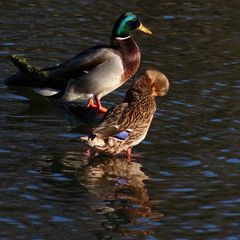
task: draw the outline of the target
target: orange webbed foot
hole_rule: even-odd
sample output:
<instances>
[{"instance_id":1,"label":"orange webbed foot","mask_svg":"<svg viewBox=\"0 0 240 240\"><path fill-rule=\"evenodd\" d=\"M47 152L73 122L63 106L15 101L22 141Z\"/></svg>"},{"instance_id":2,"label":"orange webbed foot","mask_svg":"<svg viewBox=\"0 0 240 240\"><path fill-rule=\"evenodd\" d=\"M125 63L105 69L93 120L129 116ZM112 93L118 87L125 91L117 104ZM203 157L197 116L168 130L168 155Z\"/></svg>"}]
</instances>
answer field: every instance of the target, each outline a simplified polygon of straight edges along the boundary
<instances>
[{"instance_id":1,"label":"orange webbed foot","mask_svg":"<svg viewBox=\"0 0 240 240\"><path fill-rule=\"evenodd\" d=\"M95 97L96 101L96 104L95 104L93 99L88 99L88 104L87 106L91 108L95 109L101 113L105 113L107 112L107 108L103 107L101 104L100 99L96 98Z\"/></svg>"}]
</instances>

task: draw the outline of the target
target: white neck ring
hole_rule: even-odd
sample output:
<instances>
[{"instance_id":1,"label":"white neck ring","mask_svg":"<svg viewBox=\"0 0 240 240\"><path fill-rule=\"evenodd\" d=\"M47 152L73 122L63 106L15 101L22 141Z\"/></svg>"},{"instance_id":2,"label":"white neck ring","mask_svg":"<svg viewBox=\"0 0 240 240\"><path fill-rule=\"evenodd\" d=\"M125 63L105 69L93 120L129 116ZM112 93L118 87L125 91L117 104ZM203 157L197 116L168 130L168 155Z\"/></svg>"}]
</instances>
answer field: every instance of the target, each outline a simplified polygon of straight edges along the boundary
<instances>
[{"instance_id":1,"label":"white neck ring","mask_svg":"<svg viewBox=\"0 0 240 240\"><path fill-rule=\"evenodd\" d=\"M130 38L130 36L126 36L128 37L116 37L117 40L124 40Z\"/></svg>"}]
</instances>

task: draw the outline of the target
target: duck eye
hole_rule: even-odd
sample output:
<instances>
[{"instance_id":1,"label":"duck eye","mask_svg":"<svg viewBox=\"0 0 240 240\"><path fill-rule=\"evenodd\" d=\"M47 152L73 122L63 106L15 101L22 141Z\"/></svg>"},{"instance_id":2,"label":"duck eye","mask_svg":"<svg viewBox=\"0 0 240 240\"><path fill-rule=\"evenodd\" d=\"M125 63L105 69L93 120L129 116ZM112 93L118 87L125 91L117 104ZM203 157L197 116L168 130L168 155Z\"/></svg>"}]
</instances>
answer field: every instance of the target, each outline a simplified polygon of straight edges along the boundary
<instances>
[{"instance_id":1,"label":"duck eye","mask_svg":"<svg viewBox=\"0 0 240 240\"><path fill-rule=\"evenodd\" d=\"M132 29L137 28L137 26L136 21L132 20L128 22L127 25Z\"/></svg>"}]
</instances>

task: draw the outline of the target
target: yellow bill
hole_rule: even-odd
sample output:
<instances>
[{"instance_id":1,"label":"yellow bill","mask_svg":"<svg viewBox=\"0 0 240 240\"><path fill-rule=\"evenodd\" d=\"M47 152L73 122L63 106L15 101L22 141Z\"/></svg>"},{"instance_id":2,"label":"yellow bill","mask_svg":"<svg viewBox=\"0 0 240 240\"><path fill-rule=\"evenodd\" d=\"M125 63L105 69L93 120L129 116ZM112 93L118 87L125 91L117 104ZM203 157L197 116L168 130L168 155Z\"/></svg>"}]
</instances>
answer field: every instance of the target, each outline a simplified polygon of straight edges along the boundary
<instances>
[{"instance_id":1,"label":"yellow bill","mask_svg":"<svg viewBox=\"0 0 240 240\"><path fill-rule=\"evenodd\" d=\"M142 31L147 34L152 34L152 32L141 23L139 27L137 28L141 31Z\"/></svg>"}]
</instances>

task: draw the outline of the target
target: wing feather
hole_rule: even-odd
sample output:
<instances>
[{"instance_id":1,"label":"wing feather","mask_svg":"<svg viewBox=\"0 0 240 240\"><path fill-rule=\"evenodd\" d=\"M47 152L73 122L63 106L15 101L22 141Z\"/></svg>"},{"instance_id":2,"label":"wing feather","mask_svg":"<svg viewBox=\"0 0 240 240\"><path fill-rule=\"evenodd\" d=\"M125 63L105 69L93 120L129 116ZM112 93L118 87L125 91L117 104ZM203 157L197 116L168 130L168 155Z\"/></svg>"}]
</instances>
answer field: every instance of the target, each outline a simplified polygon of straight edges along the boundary
<instances>
[{"instance_id":1,"label":"wing feather","mask_svg":"<svg viewBox=\"0 0 240 240\"><path fill-rule=\"evenodd\" d=\"M129 129L133 129L138 125L141 120L135 115L138 111L135 104L123 103L119 105L118 105L107 113L107 114L99 125L93 129L93 134L101 138L106 138L110 136L112 136L122 131Z\"/></svg>"},{"instance_id":2,"label":"wing feather","mask_svg":"<svg viewBox=\"0 0 240 240\"><path fill-rule=\"evenodd\" d=\"M90 48L80 53L74 57L63 63L59 65L52 68L47 68L42 70L47 71L49 71L49 76L53 78L60 79L66 79L78 77L94 68L98 65L101 64L109 59L112 55L113 54L115 54L114 50L108 47L101 46L97 46L97 47Z\"/></svg>"}]
</instances>

